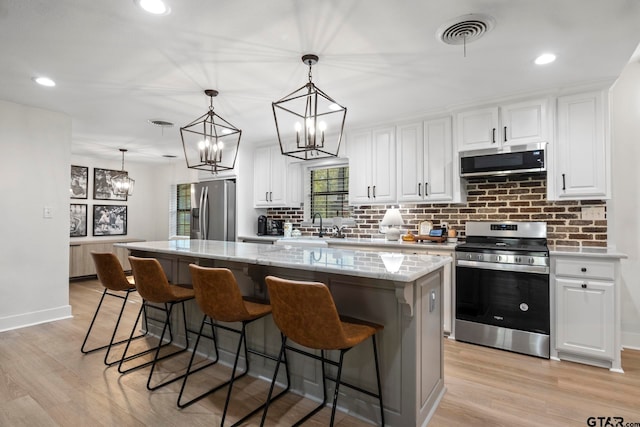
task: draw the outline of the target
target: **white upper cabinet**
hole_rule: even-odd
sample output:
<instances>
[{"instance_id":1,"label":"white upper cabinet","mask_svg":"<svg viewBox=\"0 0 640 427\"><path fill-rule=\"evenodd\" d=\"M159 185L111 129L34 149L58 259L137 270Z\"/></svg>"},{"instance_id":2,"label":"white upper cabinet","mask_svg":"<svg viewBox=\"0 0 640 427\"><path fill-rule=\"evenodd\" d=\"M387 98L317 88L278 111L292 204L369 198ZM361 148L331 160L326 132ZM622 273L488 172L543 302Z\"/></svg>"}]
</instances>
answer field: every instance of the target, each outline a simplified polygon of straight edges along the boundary
<instances>
[{"instance_id":1,"label":"white upper cabinet","mask_svg":"<svg viewBox=\"0 0 640 427\"><path fill-rule=\"evenodd\" d=\"M268 146L255 149L254 156L254 207L260 208L265 207L276 207L299 206L301 201L300 192L301 186L299 182L301 178L300 168L299 164L290 162L287 157L282 155L279 146Z\"/></svg>"},{"instance_id":2,"label":"white upper cabinet","mask_svg":"<svg viewBox=\"0 0 640 427\"><path fill-rule=\"evenodd\" d=\"M396 160L395 127L386 127L377 129L354 132L348 135L347 144L347 149L349 157L349 202L354 205L369 204L392 203L396 202Z\"/></svg>"},{"instance_id":3,"label":"white upper cabinet","mask_svg":"<svg viewBox=\"0 0 640 427\"><path fill-rule=\"evenodd\" d=\"M596 198L610 198L609 164L610 160L610 146L608 134L607 94L605 90L558 97L557 104L557 142L554 148L554 170L549 172L548 199L555 200Z\"/></svg>"},{"instance_id":4,"label":"white upper cabinet","mask_svg":"<svg viewBox=\"0 0 640 427\"><path fill-rule=\"evenodd\" d=\"M398 202L445 201L460 201L460 179L454 163L454 151L451 133L451 117L446 117L427 121L398 126L397 137Z\"/></svg>"},{"instance_id":5,"label":"white upper cabinet","mask_svg":"<svg viewBox=\"0 0 640 427\"><path fill-rule=\"evenodd\" d=\"M549 142L549 133L550 121L548 117L548 106L549 102L547 98L544 98L484 108L458 112L456 116L456 124L458 148L461 151L489 148L498 148L504 145L518 145L541 142Z\"/></svg>"}]
</instances>

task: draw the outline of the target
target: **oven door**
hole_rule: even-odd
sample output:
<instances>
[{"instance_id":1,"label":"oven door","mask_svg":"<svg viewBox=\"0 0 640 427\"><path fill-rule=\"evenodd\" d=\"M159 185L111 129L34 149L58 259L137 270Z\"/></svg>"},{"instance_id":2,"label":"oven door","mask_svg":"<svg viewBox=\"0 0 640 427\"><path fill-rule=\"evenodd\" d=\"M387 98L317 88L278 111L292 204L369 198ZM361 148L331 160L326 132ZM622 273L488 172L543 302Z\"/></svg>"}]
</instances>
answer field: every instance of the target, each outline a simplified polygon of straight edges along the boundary
<instances>
[{"instance_id":1,"label":"oven door","mask_svg":"<svg viewBox=\"0 0 640 427\"><path fill-rule=\"evenodd\" d=\"M500 327L548 335L550 331L550 313L549 274L548 269L532 268L521 266L459 260L456 266L456 319Z\"/></svg>"}]
</instances>

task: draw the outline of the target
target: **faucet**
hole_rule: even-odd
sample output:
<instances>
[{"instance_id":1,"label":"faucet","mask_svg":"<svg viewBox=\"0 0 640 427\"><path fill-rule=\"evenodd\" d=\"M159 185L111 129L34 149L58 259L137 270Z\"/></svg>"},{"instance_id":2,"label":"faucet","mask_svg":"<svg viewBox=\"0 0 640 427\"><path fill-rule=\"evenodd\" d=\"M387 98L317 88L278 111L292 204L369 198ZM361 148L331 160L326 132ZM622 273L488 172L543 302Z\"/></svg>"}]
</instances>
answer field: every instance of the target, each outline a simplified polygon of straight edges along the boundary
<instances>
[{"instance_id":1,"label":"faucet","mask_svg":"<svg viewBox=\"0 0 640 427\"><path fill-rule=\"evenodd\" d=\"M315 213L313 216L312 220L312 224L315 224L315 220L317 216L318 217L320 218L320 227L318 235L318 237L322 238L324 236L322 219L322 215L319 213Z\"/></svg>"}]
</instances>

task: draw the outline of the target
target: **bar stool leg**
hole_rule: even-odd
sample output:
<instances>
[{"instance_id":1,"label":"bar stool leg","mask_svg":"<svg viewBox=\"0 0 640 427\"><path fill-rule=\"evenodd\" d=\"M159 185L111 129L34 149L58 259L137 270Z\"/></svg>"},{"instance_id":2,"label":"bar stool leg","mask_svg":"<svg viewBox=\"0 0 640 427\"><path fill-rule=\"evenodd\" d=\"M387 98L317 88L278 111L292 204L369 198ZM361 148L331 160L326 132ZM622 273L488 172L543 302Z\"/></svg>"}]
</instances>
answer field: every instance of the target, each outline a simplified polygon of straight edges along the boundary
<instances>
[{"instance_id":1,"label":"bar stool leg","mask_svg":"<svg viewBox=\"0 0 640 427\"><path fill-rule=\"evenodd\" d=\"M381 425L383 426L385 425L384 416L384 410L383 405L381 385L379 365L377 348L376 341L376 335L372 335L372 340L374 356L375 366L376 372L376 376L378 391L378 395L380 408L381 420Z\"/></svg>"},{"instance_id":2,"label":"bar stool leg","mask_svg":"<svg viewBox=\"0 0 640 427\"><path fill-rule=\"evenodd\" d=\"M241 334L239 339L235 357L230 381L222 416L220 425L223 426L229 404L234 381L244 376L248 373L249 369L249 362L246 343L246 322L242 322ZM243 343L245 348L246 368L244 372L237 377L235 376L241 350Z\"/></svg>"},{"instance_id":3,"label":"bar stool leg","mask_svg":"<svg viewBox=\"0 0 640 427\"><path fill-rule=\"evenodd\" d=\"M169 380L159 383L154 386L151 386L151 381L157 362L164 359L188 350L189 345L188 331L186 317L186 311L184 301L178 302L181 304L185 338L185 347L179 350L163 356L159 358L160 351L162 347L161 344L167 327L171 336L171 324L170 319L173 308L177 303L165 303L165 307L167 318L153 361L151 364L151 369L147 383L147 389L153 391L161 387L172 383L185 377L186 373L175 377ZM173 340L172 335L170 340Z\"/></svg>"},{"instance_id":4,"label":"bar stool leg","mask_svg":"<svg viewBox=\"0 0 640 427\"><path fill-rule=\"evenodd\" d=\"M281 346L276 365L273 378L271 383L265 404L261 421L260 426L264 426L269 406L272 400L272 396L275 385L276 379L278 374L279 368L285 354L286 342L287 338L281 333ZM289 380L288 375L287 371L287 380Z\"/></svg>"},{"instance_id":5,"label":"bar stool leg","mask_svg":"<svg viewBox=\"0 0 640 427\"><path fill-rule=\"evenodd\" d=\"M340 385L343 361L345 350L340 350L340 354L339 358L337 375L335 385L331 416L330 421L330 426L333 426L335 417L336 407L339 391L339 387Z\"/></svg>"},{"instance_id":6,"label":"bar stool leg","mask_svg":"<svg viewBox=\"0 0 640 427\"><path fill-rule=\"evenodd\" d=\"M212 321L211 320L212 339L214 344L215 354L215 359L211 362L192 371L191 370L196 354L205 324L208 317L207 315L203 315L203 317L197 338L194 347L184 378L177 401L177 406L182 409L192 404L210 394L211 391L202 394L184 403L181 402L188 378L189 375L213 365L217 363L219 359L219 355L217 346L217 342L215 334L215 329Z\"/></svg>"}]
</instances>

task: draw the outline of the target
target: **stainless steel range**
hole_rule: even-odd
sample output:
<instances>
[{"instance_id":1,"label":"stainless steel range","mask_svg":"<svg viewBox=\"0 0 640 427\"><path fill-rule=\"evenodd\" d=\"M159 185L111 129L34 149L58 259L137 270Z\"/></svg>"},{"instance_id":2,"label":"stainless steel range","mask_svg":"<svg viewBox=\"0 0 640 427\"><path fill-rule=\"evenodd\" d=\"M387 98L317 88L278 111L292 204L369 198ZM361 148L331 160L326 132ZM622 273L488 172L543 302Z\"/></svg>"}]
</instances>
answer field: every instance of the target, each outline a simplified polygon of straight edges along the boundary
<instances>
[{"instance_id":1,"label":"stainless steel range","mask_svg":"<svg viewBox=\"0 0 640 427\"><path fill-rule=\"evenodd\" d=\"M550 311L549 252L547 246L547 226L545 222L466 222L466 241L456 247L456 307L455 336L458 340L508 350L540 357L549 358L550 346Z\"/></svg>"}]
</instances>

